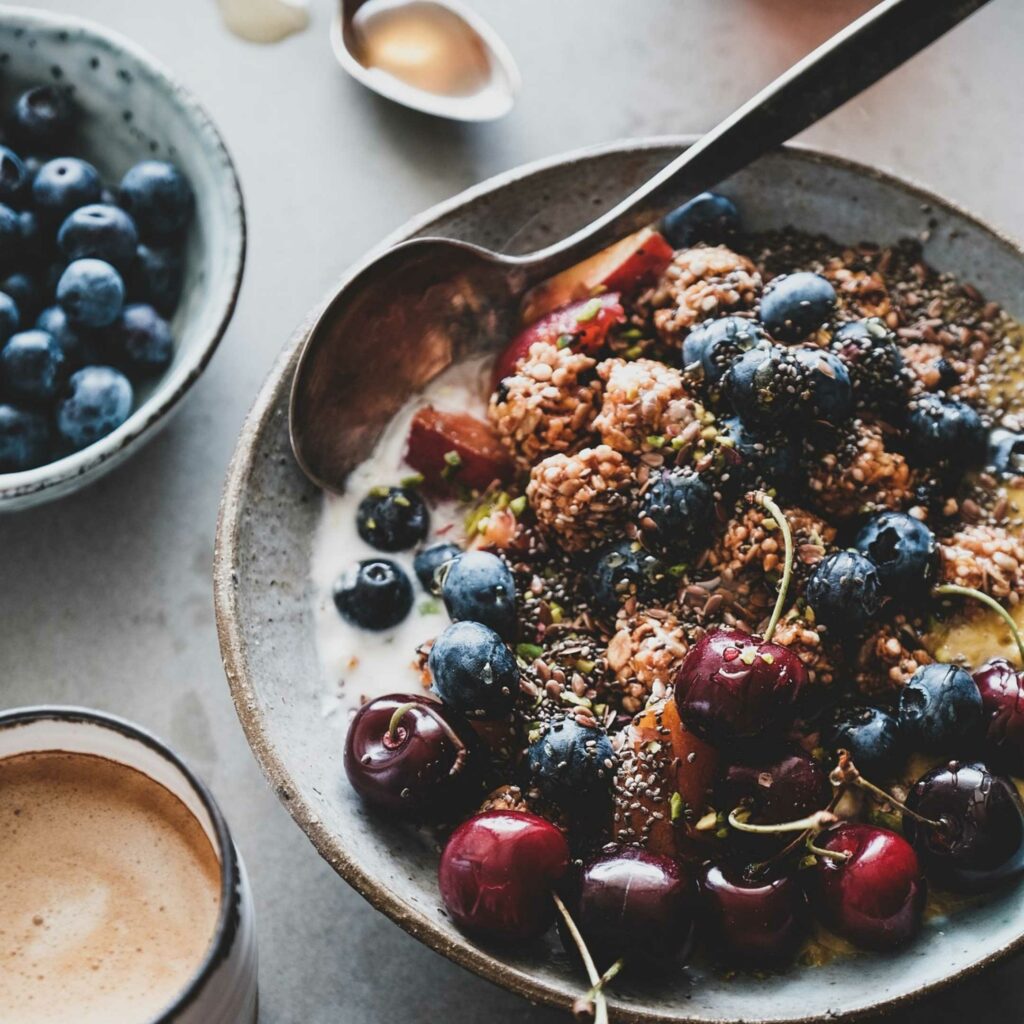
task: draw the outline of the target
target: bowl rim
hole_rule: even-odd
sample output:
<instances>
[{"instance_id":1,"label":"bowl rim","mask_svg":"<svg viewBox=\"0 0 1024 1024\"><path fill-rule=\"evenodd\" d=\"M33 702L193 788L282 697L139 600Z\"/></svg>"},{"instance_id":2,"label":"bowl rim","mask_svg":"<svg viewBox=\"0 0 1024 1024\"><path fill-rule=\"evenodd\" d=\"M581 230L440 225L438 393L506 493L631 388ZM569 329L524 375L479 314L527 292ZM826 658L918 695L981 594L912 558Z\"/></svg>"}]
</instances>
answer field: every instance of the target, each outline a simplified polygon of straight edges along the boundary
<instances>
[{"instance_id":1,"label":"bowl rim","mask_svg":"<svg viewBox=\"0 0 1024 1024\"><path fill-rule=\"evenodd\" d=\"M107 463L132 454L127 451L172 411L206 369L226 331L236 307L242 283L248 244L244 198L237 169L221 134L213 120L194 94L161 62L128 37L91 19L0 3L0 21L53 31L78 31L97 40L147 69L179 106L197 133L205 137L224 172L221 186L228 195L233 224L228 231L228 254L230 289L211 334L189 356L157 382L150 396L140 404L120 427L93 444L57 460L29 470L0 475L0 512L9 503L14 510L31 501L52 499L86 485L108 468Z\"/></svg>"},{"instance_id":2,"label":"bowl rim","mask_svg":"<svg viewBox=\"0 0 1024 1024\"><path fill-rule=\"evenodd\" d=\"M573 162L611 154L690 146L699 135L661 135L630 139L622 139L581 148L532 161L486 179L410 219L350 266L331 290L296 328L269 372L245 420L227 472L218 516L213 573L216 625L226 677L243 731L262 772L316 850L348 884L375 908L434 951L496 985L536 1003L569 1010L575 995L557 989L465 940L455 941L439 930L427 913L409 904L363 870L347 853L343 840L325 827L318 812L306 801L264 728L265 712L252 682L238 605L236 564L240 529L245 509L246 482L255 463L255 447L272 417L282 387L287 393L303 341L337 293L384 250L417 234L466 203L498 191L526 177ZM1024 247L1019 241L918 182L805 144L788 143L779 148L809 162L858 174L895 188L923 203L957 214L1024 262ZM1024 926L1016 938L978 960L942 978L860 1008L830 1011L829 1020L856 1021L914 1003L975 975L1024 950ZM682 1024L691 1018L671 1017L619 1003L610 996L609 1007L616 1019L655 1024ZM741 1020L723 1018L716 1024L784 1024L777 1018L768 1021L745 1017ZM816 1024L818 1017L791 1017L785 1024ZM692 1018L692 1024L710 1024L710 1018Z\"/></svg>"}]
</instances>

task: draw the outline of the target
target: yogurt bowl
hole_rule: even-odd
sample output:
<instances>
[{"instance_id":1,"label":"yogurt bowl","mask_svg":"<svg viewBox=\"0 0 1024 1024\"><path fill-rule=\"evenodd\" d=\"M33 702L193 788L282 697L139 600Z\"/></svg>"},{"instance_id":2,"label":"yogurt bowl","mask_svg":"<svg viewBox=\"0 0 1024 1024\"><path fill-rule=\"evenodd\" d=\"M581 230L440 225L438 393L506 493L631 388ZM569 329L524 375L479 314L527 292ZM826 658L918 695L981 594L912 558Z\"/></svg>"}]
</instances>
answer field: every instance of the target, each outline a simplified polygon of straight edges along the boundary
<instances>
[{"instance_id":1,"label":"yogurt bowl","mask_svg":"<svg viewBox=\"0 0 1024 1024\"><path fill-rule=\"evenodd\" d=\"M183 170L195 192L195 214L185 253L185 277L182 298L171 324L176 343L172 363L160 377L137 391L133 412L121 426L89 447L34 469L0 475L0 512L23 508L70 493L118 465L161 427L208 364L231 318L240 287L246 248L245 216L240 186L230 157L215 126L190 93L166 70L132 42L95 24L66 15L0 6L0 102L6 105L23 89L56 81L71 85L82 114L76 153L94 164L106 181L117 181L132 164L147 158L170 160Z\"/></svg>"},{"instance_id":2,"label":"yogurt bowl","mask_svg":"<svg viewBox=\"0 0 1024 1024\"><path fill-rule=\"evenodd\" d=\"M338 694L324 667L318 641L328 568L316 560L318 530L323 529L323 501L292 459L287 430L288 392L299 349L319 311L315 311L283 354L249 416L227 480L218 538L215 585L222 653L238 711L257 758L294 817L329 863L375 906L445 956L524 996L568 1009L581 990L580 974L551 938L532 946L499 952L460 933L442 909L437 883L437 850L433 838L369 810L348 787L342 763L347 714L361 693ZM628 1021L794 1024L824 1019L852 1019L889 1009L964 978L1024 946L1020 916L1024 892L1019 885L948 916L931 917L915 945L891 954L849 956L779 975L726 977L698 963L655 984L622 976L609 999L615 1020ZM874 170L789 146L722 183L754 232L792 226L846 240L870 238L885 246L907 237L925 237L924 256L934 267L967 277L1019 319L1019 282L1024 272L1024 254L1013 244L940 198ZM387 242L425 234L450 235L488 247L514 236L526 252L564 235L663 166L687 139L623 143L546 162L490 181L424 215ZM398 408L452 364L504 343L497 339L475 339L469 351L445 351L435 360L415 351L386 353L409 370L410 390L397 395L389 375L380 373L365 406L370 427L352 447L352 465L364 460ZM368 642L358 654L377 666L383 693L393 691L386 661ZM351 542L337 556L359 557ZM547 211L542 223L534 215L539 206Z\"/></svg>"}]
</instances>

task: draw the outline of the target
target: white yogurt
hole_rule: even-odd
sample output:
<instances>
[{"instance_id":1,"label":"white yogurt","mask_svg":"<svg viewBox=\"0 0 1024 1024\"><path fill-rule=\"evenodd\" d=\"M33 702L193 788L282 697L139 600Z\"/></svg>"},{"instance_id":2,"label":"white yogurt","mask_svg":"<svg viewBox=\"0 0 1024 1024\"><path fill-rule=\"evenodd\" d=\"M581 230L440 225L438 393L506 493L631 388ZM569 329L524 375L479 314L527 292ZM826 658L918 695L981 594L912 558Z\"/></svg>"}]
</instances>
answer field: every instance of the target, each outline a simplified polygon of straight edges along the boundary
<instances>
[{"instance_id":1,"label":"white yogurt","mask_svg":"<svg viewBox=\"0 0 1024 1024\"><path fill-rule=\"evenodd\" d=\"M395 415L369 457L351 472L344 495L325 495L312 550L311 571L314 588L316 634L318 651L327 684L323 707L325 717L352 710L369 699L392 692L422 692L423 682L415 666L417 648L443 630L449 621L440 600L425 592L413 573L413 552L381 553L365 542L356 531L356 506L373 487L395 485L415 472L404 459L411 420L418 409L429 404L442 411L460 411L483 417L486 407L493 356L480 356L455 365L438 376ZM338 576L352 563L375 556L390 558L407 570L416 595L411 613L397 627L376 633L347 623L336 610L331 593ZM431 530L426 543L445 541L464 543L464 507L453 501L431 501Z\"/></svg>"},{"instance_id":2,"label":"white yogurt","mask_svg":"<svg viewBox=\"0 0 1024 1024\"><path fill-rule=\"evenodd\" d=\"M305 29L309 25L310 16L306 0L217 0L225 26L235 35L250 42L265 44L275 43Z\"/></svg>"}]
</instances>

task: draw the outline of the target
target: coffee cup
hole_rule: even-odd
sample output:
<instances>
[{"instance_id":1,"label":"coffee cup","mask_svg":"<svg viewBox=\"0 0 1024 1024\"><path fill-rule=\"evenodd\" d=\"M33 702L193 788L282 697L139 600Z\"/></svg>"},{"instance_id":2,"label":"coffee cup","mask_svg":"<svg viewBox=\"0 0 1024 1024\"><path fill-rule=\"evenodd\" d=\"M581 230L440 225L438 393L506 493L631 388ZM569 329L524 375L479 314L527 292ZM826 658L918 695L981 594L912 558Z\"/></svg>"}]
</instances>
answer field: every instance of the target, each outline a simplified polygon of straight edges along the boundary
<instances>
[{"instance_id":1,"label":"coffee cup","mask_svg":"<svg viewBox=\"0 0 1024 1024\"><path fill-rule=\"evenodd\" d=\"M36 1024L73 1020L87 1024L254 1024L257 1012L257 956L252 895L246 872L223 816L207 788L169 747L144 729L109 714L71 707L31 707L0 712L0 878L6 891L0 907L0 1019Z\"/></svg>"}]
</instances>

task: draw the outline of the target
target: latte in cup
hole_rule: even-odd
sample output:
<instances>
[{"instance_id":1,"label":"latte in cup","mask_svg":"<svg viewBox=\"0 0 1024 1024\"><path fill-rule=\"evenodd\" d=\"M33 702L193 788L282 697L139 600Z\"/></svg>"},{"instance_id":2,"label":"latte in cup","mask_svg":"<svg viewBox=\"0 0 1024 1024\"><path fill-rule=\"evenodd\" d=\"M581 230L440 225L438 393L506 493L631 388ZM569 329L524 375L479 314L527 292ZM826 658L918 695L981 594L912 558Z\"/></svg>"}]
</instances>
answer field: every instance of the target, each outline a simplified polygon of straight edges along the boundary
<instances>
[{"instance_id":1,"label":"latte in cup","mask_svg":"<svg viewBox=\"0 0 1024 1024\"><path fill-rule=\"evenodd\" d=\"M217 927L221 897L221 870L218 856L202 825L180 799L155 780L131 767L92 754L43 751L0 758L0 1020L25 1024L146 1024L171 1005L203 963Z\"/></svg>"}]
</instances>

